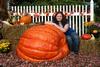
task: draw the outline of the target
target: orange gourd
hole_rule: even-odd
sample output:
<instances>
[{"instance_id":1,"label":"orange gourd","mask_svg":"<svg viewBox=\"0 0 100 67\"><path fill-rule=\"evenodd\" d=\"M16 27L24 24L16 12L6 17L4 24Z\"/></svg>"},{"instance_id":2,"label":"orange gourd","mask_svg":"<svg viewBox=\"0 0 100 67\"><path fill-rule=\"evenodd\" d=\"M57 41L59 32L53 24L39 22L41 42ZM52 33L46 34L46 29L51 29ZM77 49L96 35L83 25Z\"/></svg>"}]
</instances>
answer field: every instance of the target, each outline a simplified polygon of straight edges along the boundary
<instances>
[{"instance_id":1,"label":"orange gourd","mask_svg":"<svg viewBox=\"0 0 100 67\"><path fill-rule=\"evenodd\" d=\"M87 40L91 39L91 35L89 34L83 34L81 37L82 39Z\"/></svg>"},{"instance_id":2,"label":"orange gourd","mask_svg":"<svg viewBox=\"0 0 100 67\"><path fill-rule=\"evenodd\" d=\"M31 15L25 15L21 17L19 21L20 25L21 23L28 24L32 22L32 20Z\"/></svg>"},{"instance_id":3,"label":"orange gourd","mask_svg":"<svg viewBox=\"0 0 100 67\"><path fill-rule=\"evenodd\" d=\"M94 35L95 33L99 33L98 32L97 30L93 30Z\"/></svg>"},{"instance_id":4,"label":"orange gourd","mask_svg":"<svg viewBox=\"0 0 100 67\"><path fill-rule=\"evenodd\" d=\"M50 25L37 25L39 26L34 26L24 32L20 38L17 48L17 54L20 58L30 61L34 62L47 61L55 60L60 59L68 55L69 54L69 50L66 42L66 38L63 32L62 32L54 26Z\"/></svg>"}]
</instances>

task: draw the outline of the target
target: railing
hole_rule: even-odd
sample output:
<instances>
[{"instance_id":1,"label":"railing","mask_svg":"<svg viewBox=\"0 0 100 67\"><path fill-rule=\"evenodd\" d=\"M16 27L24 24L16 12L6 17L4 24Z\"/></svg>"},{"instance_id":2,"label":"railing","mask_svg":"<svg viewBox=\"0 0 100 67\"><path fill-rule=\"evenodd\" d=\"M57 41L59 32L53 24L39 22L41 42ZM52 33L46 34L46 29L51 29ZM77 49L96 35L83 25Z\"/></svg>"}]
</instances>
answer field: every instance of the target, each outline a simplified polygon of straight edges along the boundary
<instances>
[{"instance_id":1,"label":"railing","mask_svg":"<svg viewBox=\"0 0 100 67\"><path fill-rule=\"evenodd\" d=\"M66 16L66 18L68 18L70 26L71 27L76 30L76 31L79 35L80 36L85 33L87 28L84 27L84 22L90 21L94 21L94 4L93 0L91 0L90 3L90 5L49 5L45 6L47 5L43 6L35 6L37 5L33 6L10 6L12 13L13 11L13 16L19 15L17 16L19 16L18 19L26 13L30 14L32 16L33 20L32 19L33 23L37 22L41 22L52 21L52 17L54 13L58 11L62 11Z\"/></svg>"}]
</instances>

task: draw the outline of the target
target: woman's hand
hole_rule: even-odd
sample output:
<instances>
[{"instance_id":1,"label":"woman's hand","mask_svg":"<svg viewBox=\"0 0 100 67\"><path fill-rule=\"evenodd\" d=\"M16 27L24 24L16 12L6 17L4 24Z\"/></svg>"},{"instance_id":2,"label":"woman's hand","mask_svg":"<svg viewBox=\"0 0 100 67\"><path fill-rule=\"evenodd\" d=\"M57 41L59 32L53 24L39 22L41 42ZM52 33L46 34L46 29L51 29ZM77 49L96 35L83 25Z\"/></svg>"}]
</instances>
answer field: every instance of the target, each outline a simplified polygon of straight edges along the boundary
<instances>
[{"instance_id":1,"label":"woman's hand","mask_svg":"<svg viewBox=\"0 0 100 67\"><path fill-rule=\"evenodd\" d=\"M49 22L45 22L45 24L49 24Z\"/></svg>"},{"instance_id":2,"label":"woman's hand","mask_svg":"<svg viewBox=\"0 0 100 67\"><path fill-rule=\"evenodd\" d=\"M52 24L52 22L45 22L45 24Z\"/></svg>"}]
</instances>

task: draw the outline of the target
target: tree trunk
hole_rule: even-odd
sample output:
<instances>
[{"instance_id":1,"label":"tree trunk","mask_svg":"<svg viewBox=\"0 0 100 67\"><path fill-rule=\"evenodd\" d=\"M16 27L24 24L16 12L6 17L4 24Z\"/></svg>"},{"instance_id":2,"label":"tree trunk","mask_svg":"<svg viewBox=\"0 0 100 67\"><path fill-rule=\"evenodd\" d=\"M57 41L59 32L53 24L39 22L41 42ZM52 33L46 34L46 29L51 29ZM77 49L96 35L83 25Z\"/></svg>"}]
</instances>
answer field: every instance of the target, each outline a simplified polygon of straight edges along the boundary
<instances>
[{"instance_id":1,"label":"tree trunk","mask_svg":"<svg viewBox=\"0 0 100 67\"><path fill-rule=\"evenodd\" d=\"M0 0L0 20L6 20L8 17L7 4L7 0Z\"/></svg>"}]
</instances>

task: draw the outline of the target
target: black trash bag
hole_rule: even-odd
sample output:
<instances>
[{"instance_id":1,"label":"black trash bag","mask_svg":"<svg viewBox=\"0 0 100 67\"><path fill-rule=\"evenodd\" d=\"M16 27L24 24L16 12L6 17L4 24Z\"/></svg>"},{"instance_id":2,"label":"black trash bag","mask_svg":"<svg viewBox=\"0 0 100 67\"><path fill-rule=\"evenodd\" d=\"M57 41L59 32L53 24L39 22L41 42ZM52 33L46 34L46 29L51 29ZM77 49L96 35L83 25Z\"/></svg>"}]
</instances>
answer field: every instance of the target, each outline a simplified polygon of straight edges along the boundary
<instances>
[{"instance_id":1,"label":"black trash bag","mask_svg":"<svg viewBox=\"0 0 100 67\"><path fill-rule=\"evenodd\" d=\"M0 21L0 31L3 26L3 24L1 20Z\"/></svg>"},{"instance_id":2,"label":"black trash bag","mask_svg":"<svg viewBox=\"0 0 100 67\"><path fill-rule=\"evenodd\" d=\"M0 40L4 38L3 37L1 33L0 34Z\"/></svg>"},{"instance_id":3,"label":"black trash bag","mask_svg":"<svg viewBox=\"0 0 100 67\"><path fill-rule=\"evenodd\" d=\"M0 40L3 39L2 33L1 32L1 28L2 30L3 24L1 20L0 23Z\"/></svg>"}]
</instances>

